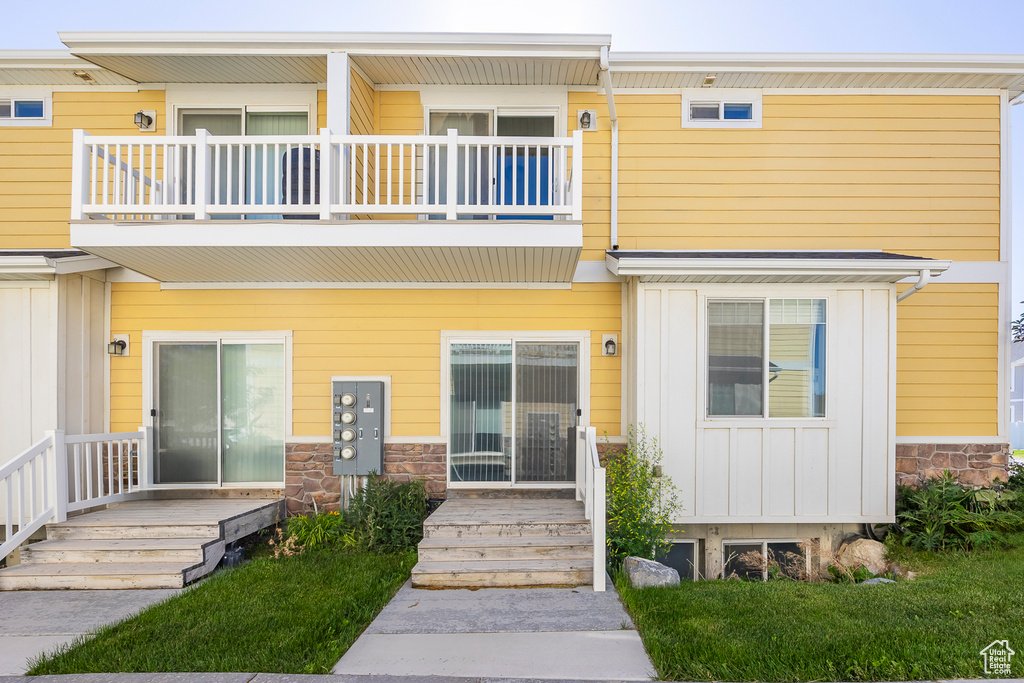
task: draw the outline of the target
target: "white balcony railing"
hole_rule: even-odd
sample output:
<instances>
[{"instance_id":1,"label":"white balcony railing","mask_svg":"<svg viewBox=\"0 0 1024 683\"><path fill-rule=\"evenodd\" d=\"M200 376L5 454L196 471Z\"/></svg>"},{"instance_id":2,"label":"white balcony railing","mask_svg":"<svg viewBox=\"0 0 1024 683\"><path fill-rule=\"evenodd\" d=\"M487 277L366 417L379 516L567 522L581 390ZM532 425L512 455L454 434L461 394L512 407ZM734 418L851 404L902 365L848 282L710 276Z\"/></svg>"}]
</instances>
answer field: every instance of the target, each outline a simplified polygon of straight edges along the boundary
<instances>
[{"instance_id":1,"label":"white balcony railing","mask_svg":"<svg viewBox=\"0 0 1024 683\"><path fill-rule=\"evenodd\" d=\"M593 590L598 591L606 591L606 470L601 465L597 448L596 428L589 426L576 427L576 499L584 503L585 516L591 523L593 539Z\"/></svg>"},{"instance_id":2,"label":"white balcony railing","mask_svg":"<svg viewBox=\"0 0 1024 683\"><path fill-rule=\"evenodd\" d=\"M133 220L189 218L223 219L294 217L325 220L381 215L440 218L530 217L581 220L582 133L576 130L571 137L540 138L461 136L454 129L437 136L338 136L325 131L316 136L212 136L202 129L192 136L93 136L76 129L73 144L72 219Z\"/></svg>"}]
</instances>

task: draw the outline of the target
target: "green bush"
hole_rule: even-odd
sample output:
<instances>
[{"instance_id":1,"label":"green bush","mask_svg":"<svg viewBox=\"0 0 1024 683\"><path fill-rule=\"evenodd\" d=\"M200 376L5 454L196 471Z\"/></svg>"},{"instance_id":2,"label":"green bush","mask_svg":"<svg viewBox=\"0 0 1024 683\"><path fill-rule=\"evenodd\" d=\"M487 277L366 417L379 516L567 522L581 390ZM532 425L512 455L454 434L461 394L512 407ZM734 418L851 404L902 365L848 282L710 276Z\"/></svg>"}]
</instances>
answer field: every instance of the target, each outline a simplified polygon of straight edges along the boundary
<instances>
[{"instance_id":1,"label":"green bush","mask_svg":"<svg viewBox=\"0 0 1024 683\"><path fill-rule=\"evenodd\" d=\"M1024 516L1010 509L1007 502L990 490L977 490L962 486L954 475L947 471L939 477L925 480L918 487L900 486L897 492L897 521L902 529L901 543L919 550L942 550L955 549L966 550L1002 544L1006 532L1024 529Z\"/></svg>"},{"instance_id":2,"label":"green bush","mask_svg":"<svg viewBox=\"0 0 1024 683\"><path fill-rule=\"evenodd\" d=\"M345 519L337 512L326 512L307 515L298 515L290 518L287 522L287 533L282 535L276 542L272 541L277 554L289 554L301 552L305 550L320 550L335 547L339 545L346 527Z\"/></svg>"},{"instance_id":3,"label":"green bush","mask_svg":"<svg viewBox=\"0 0 1024 683\"><path fill-rule=\"evenodd\" d=\"M659 474L663 455L655 439L648 439L642 426L629 428L627 443L623 452L610 456L606 464L607 484L607 530L608 560L611 568L617 568L625 557L634 556L652 559L666 551L670 544L666 539L673 515L679 507L678 494L670 478Z\"/></svg>"},{"instance_id":4,"label":"green bush","mask_svg":"<svg viewBox=\"0 0 1024 683\"><path fill-rule=\"evenodd\" d=\"M999 497L1007 507L1020 513L1024 513L1024 464L1018 463L1014 463L1009 466L1008 478L1007 482L1003 486L1003 490L998 493Z\"/></svg>"},{"instance_id":5,"label":"green bush","mask_svg":"<svg viewBox=\"0 0 1024 683\"><path fill-rule=\"evenodd\" d=\"M398 483L375 476L370 476L366 487L358 491L343 516L350 528L346 540L348 545L358 549L380 553L396 552L413 547L422 539L423 523L427 516L427 497L423 483L419 481Z\"/></svg>"}]
</instances>

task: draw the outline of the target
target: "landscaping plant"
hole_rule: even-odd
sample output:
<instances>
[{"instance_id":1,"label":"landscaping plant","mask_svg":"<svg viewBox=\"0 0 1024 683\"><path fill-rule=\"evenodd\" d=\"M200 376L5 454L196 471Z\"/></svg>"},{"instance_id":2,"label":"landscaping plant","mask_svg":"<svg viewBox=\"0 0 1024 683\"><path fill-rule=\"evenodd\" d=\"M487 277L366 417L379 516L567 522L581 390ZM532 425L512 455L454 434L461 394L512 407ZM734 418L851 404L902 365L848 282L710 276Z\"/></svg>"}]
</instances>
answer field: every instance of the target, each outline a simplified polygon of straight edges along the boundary
<instances>
[{"instance_id":1,"label":"landscaping plant","mask_svg":"<svg viewBox=\"0 0 1024 683\"><path fill-rule=\"evenodd\" d=\"M897 522L903 529L901 537L902 543L915 549L932 551L954 549L967 550L1000 544L1004 541L1006 532L1024 529L1024 515L1010 508L1007 501L993 495L991 490L977 490L961 485L955 476L947 471L938 477L927 479L916 487L900 486L897 493Z\"/></svg>"},{"instance_id":2,"label":"landscaping plant","mask_svg":"<svg viewBox=\"0 0 1024 683\"><path fill-rule=\"evenodd\" d=\"M423 537L423 523L427 516L427 497L423 482L417 481L398 483L371 475L365 488L361 489L350 502L344 517L350 528L348 541L354 548L380 553L396 552L416 546Z\"/></svg>"},{"instance_id":3,"label":"landscaping plant","mask_svg":"<svg viewBox=\"0 0 1024 683\"><path fill-rule=\"evenodd\" d=\"M673 515L679 507L677 491L670 478L661 474L662 453L656 439L648 438L641 427L630 427L625 448L621 453L610 455L605 465L607 478L607 539L609 565L614 568L620 566L623 559L630 556L654 559L668 549L670 544L666 539Z\"/></svg>"},{"instance_id":4,"label":"landscaping plant","mask_svg":"<svg viewBox=\"0 0 1024 683\"><path fill-rule=\"evenodd\" d=\"M337 512L325 512L308 515L298 515L289 519L287 523L287 538L285 543L290 543L293 550L318 550L335 546L338 542L345 527L345 522L342 516ZM280 541L276 545L277 549L283 547Z\"/></svg>"}]
</instances>

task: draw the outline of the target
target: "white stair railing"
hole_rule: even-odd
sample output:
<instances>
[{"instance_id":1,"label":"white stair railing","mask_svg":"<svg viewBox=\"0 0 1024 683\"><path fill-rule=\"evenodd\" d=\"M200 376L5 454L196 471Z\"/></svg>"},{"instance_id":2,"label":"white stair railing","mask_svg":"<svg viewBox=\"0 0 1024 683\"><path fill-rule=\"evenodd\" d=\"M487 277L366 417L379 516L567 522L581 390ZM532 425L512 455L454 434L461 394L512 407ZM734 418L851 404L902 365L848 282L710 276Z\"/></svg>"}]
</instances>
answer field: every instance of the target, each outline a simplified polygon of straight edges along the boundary
<instances>
[{"instance_id":1,"label":"white stair railing","mask_svg":"<svg viewBox=\"0 0 1024 683\"><path fill-rule=\"evenodd\" d=\"M46 524L66 521L68 513L124 500L129 493L145 487L145 464L148 460L147 446L152 442L144 428L136 432L93 434L66 436L62 430L55 430L0 467L0 510L3 514L4 539L0 546L0 558L5 558Z\"/></svg>"},{"instance_id":2,"label":"white stair railing","mask_svg":"<svg viewBox=\"0 0 1024 683\"><path fill-rule=\"evenodd\" d=\"M584 503L585 516L591 523L593 538L593 587L596 592L606 591L606 470L601 465L597 448L596 428L579 426L577 432L576 455L577 459L576 476L576 498Z\"/></svg>"}]
</instances>

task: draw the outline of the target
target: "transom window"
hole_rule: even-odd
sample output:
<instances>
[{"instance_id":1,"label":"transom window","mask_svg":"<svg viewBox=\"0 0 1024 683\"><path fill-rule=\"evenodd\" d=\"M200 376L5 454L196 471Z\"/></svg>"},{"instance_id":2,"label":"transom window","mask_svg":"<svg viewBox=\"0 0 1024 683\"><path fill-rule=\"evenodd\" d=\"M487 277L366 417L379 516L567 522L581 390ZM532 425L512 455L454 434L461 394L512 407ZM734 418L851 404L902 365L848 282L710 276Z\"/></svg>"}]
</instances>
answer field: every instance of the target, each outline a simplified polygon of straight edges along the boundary
<instances>
[{"instance_id":1,"label":"transom window","mask_svg":"<svg viewBox=\"0 0 1024 683\"><path fill-rule=\"evenodd\" d=\"M743 128L761 128L761 92L756 90L722 89L714 90L702 89L684 90L682 100L682 127Z\"/></svg>"},{"instance_id":2,"label":"transom window","mask_svg":"<svg viewBox=\"0 0 1024 683\"><path fill-rule=\"evenodd\" d=\"M726 120L753 120L753 104L749 102L694 102L690 101L690 121L711 120L715 121Z\"/></svg>"},{"instance_id":3,"label":"transom window","mask_svg":"<svg viewBox=\"0 0 1024 683\"><path fill-rule=\"evenodd\" d=\"M825 299L745 299L741 300L708 300L707 316L708 416L794 418L825 417L825 345L827 304Z\"/></svg>"}]
</instances>

